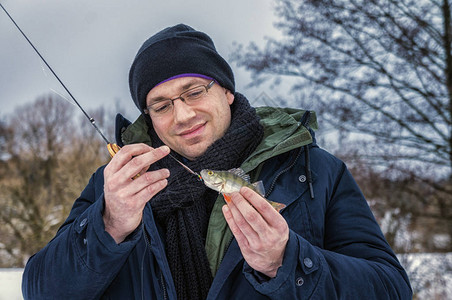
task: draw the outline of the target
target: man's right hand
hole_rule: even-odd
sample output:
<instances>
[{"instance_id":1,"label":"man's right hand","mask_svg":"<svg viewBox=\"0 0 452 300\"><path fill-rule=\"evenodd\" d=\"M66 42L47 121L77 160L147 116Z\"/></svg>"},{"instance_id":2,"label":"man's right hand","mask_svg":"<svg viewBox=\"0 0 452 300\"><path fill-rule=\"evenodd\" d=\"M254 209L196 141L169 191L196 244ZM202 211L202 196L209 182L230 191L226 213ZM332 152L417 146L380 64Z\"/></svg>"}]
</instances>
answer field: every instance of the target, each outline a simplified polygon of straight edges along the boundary
<instances>
[{"instance_id":1,"label":"man's right hand","mask_svg":"<svg viewBox=\"0 0 452 300\"><path fill-rule=\"evenodd\" d=\"M149 166L167 155L170 151L169 147L163 146L155 149L145 144L133 144L124 146L112 159L104 170L104 190L105 206L103 216L106 231L111 235L118 244L120 243L139 226L142 218L142 213L146 203L160 191L166 187L168 178L170 174L169 169L161 169L156 171L146 172ZM133 179L138 173L140 176Z\"/></svg>"}]
</instances>

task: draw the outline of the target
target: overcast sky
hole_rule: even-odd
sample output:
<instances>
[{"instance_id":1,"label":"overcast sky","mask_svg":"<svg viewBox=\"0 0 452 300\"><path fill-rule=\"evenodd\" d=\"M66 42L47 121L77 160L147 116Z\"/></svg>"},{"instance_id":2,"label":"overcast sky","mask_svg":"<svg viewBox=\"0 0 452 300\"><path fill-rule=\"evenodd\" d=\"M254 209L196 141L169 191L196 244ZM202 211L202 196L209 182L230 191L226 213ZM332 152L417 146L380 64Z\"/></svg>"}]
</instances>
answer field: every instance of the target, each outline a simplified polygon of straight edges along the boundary
<instances>
[{"instance_id":1,"label":"overcast sky","mask_svg":"<svg viewBox=\"0 0 452 300\"><path fill-rule=\"evenodd\" d=\"M218 51L227 61L233 47L233 42L247 44L252 40L262 45L266 36L274 36L278 34L273 25L276 20L273 0L230 0L226 1L176 0L130 0L126 1L108 0L75 0L71 1L53 0L0 0L4 6L76 98L85 109L95 108L102 104L112 105L119 99L124 109L123 114L132 119L138 115L138 111L131 100L128 87L128 71L135 54L144 41L153 34L162 29L180 23L184 23L209 34L214 41ZM63 95L67 95L9 19L1 9L0 12L0 116L10 113L19 105L30 103L38 97L54 91ZM256 97L262 92L263 88L252 90L245 88L250 81L246 72L231 64L236 76L236 89L244 93L251 99Z\"/></svg>"}]
</instances>

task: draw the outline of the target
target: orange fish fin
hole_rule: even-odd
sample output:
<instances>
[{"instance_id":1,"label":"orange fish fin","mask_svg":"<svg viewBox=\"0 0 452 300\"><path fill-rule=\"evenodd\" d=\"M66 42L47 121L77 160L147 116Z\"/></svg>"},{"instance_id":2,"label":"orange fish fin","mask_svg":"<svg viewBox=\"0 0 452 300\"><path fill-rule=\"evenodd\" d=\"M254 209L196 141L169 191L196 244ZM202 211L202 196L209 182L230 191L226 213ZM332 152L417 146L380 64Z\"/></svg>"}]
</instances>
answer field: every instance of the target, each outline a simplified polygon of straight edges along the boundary
<instances>
[{"instance_id":1,"label":"orange fish fin","mask_svg":"<svg viewBox=\"0 0 452 300\"><path fill-rule=\"evenodd\" d=\"M232 199L231 198L230 196L224 193L222 194L226 202L226 203L230 203Z\"/></svg>"}]
</instances>

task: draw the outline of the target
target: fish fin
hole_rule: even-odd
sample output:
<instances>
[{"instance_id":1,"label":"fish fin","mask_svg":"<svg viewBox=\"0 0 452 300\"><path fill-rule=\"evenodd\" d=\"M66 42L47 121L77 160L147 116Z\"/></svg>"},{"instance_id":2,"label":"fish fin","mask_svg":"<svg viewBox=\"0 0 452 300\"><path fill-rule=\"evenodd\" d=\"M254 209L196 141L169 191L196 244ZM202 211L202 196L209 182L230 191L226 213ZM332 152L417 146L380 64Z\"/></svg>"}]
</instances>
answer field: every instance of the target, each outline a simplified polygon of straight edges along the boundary
<instances>
[{"instance_id":1,"label":"fish fin","mask_svg":"<svg viewBox=\"0 0 452 300\"><path fill-rule=\"evenodd\" d=\"M249 175L245 173L245 171L243 169L239 168L234 168L227 171L233 174L238 176L243 179L247 182L249 183L250 181L251 180Z\"/></svg>"},{"instance_id":2,"label":"fish fin","mask_svg":"<svg viewBox=\"0 0 452 300\"><path fill-rule=\"evenodd\" d=\"M286 205L282 203L272 201L268 200L269 202L276 211L279 212L284 208L286 207Z\"/></svg>"},{"instance_id":3,"label":"fish fin","mask_svg":"<svg viewBox=\"0 0 452 300\"><path fill-rule=\"evenodd\" d=\"M265 196L265 188L262 181L256 181L258 182L254 182L252 185L259 194L263 197Z\"/></svg>"},{"instance_id":4,"label":"fish fin","mask_svg":"<svg viewBox=\"0 0 452 300\"><path fill-rule=\"evenodd\" d=\"M226 203L230 203L232 199L231 198L229 195L222 193L224 194L222 194L226 202Z\"/></svg>"}]
</instances>

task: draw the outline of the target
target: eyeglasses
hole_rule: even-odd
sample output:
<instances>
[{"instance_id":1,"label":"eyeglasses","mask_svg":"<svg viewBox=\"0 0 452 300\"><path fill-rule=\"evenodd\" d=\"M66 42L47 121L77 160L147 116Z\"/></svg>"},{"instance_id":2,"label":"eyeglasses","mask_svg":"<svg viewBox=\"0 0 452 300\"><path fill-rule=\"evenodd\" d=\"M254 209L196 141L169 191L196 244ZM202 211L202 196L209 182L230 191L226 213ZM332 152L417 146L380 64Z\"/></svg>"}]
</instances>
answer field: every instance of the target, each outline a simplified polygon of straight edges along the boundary
<instances>
[{"instance_id":1,"label":"eyeglasses","mask_svg":"<svg viewBox=\"0 0 452 300\"><path fill-rule=\"evenodd\" d=\"M144 109L144 113L148 114L152 116L160 116L164 115L173 111L174 103L175 100L179 99L188 105L192 105L198 101L202 99L208 94L208 90L214 85L215 81L213 80L207 85L200 85L189 89L181 93L178 97L171 99L166 99L155 102L148 106Z\"/></svg>"}]
</instances>

